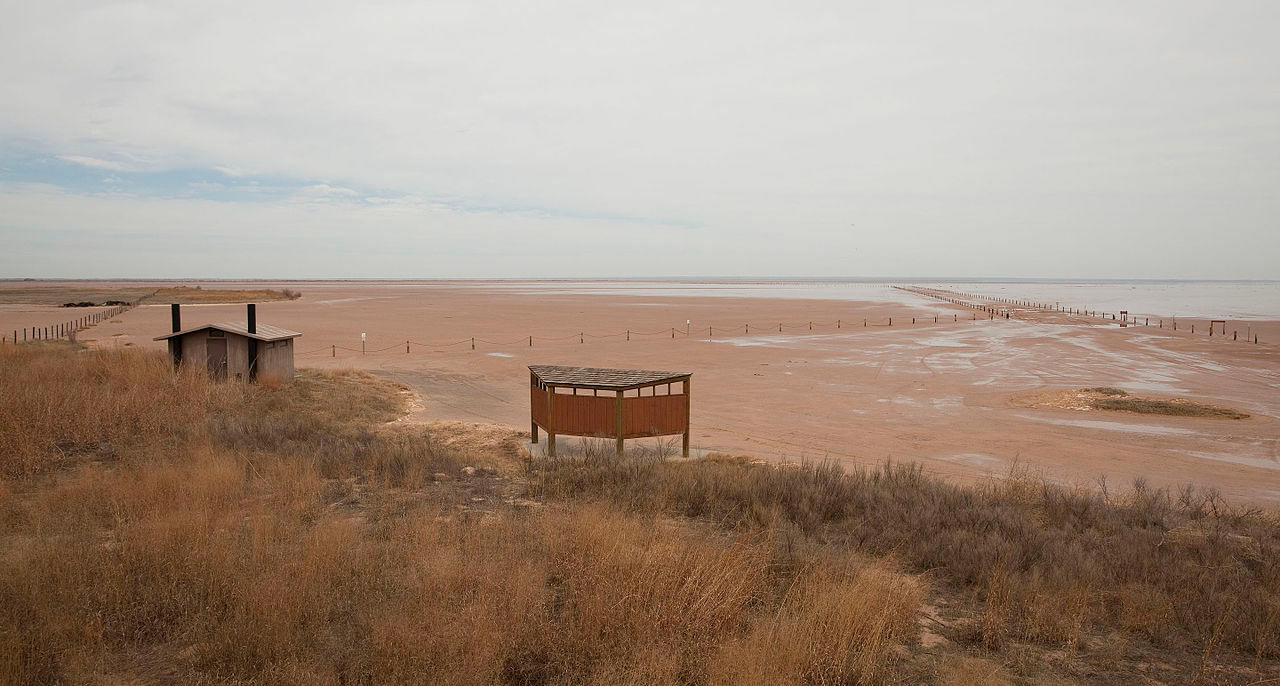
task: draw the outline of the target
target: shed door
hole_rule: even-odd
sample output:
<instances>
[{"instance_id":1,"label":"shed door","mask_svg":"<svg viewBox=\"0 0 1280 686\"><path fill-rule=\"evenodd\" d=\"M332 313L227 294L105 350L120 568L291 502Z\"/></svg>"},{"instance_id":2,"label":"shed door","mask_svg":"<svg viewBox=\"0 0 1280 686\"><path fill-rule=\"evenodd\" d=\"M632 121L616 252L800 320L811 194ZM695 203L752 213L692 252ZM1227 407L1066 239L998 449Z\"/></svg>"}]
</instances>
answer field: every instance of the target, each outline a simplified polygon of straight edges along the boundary
<instances>
[{"instance_id":1,"label":"shed door","mask_svg":"<svg viewBox=\"0 0 1280 686\"><path fill-rule=\"evenodd\" d=\"M225 380L227 376L227 339L211 338L207 340L207 358L208 370L211 376L217 380Z\"/></svg>"}]
</instances>

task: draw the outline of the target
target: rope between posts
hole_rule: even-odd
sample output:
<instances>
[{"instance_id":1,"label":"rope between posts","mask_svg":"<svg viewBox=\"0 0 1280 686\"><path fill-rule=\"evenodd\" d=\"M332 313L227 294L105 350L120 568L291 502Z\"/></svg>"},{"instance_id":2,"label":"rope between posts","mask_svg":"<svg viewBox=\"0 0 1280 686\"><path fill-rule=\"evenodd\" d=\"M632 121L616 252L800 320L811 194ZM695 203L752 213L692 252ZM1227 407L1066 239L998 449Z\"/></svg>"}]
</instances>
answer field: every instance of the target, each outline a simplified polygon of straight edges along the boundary
<instances>
[{"instance_id":1,"label":"rope between posts","mask_svg":"<svg viewBox=\"0 0 1280 686\"><path fill-rule=\"evenodd\" d=\"M468 338L462 340L450 343L424 343L410 340L405 342L413 345L417 345L423 347L451 347L457 345L468 343L473 339Z\"/></svg>"},{"instance_id":2,"label":"rope between posts","mask_svg":"<svg viewBox=\"0 0 1280 686\"><path fill-rule=\"evenodd\" d=\"M529 337L523 337L517 340L509 342L504 342L490 341L485 339L477 338L473 339L477 342L491 345L507 346L525 343Z\"/></svg>"}]
</instances>

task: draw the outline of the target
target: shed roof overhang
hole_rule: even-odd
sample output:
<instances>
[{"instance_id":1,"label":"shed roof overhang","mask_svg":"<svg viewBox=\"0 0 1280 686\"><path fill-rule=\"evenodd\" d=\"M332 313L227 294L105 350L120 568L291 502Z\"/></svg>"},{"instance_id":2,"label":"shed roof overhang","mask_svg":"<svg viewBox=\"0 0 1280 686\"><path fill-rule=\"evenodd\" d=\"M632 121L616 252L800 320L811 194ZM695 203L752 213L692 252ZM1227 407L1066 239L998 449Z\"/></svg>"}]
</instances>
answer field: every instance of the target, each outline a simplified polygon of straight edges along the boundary
<instances>
[{"instance_id":1,"label":"shed roof overhang","mask_svg":"<svg viewBox=\"0 0 1280 686\"><path fill-rule=\"evenodd\" d=\"M154 338L155 342L181 336L207 329L215 329L255 339L260 341L269 342L301 337L301 333L273 326L258 324L254 333L249 332L247 322L224 322L213 324L205 324Z\"/></svg>"},{"instance_id":2,"label":"shed roof overhang","mask_svg":"<svg viewBox=\"0 0 1280 686\"><path fill-rule=\"evenodd\" d=\"M598 368L546 365L532 365L528 367L534 376L547 386L610 390L625 390L686 380L692 376L691 372L682 372L647 370Z\"/></svg>"}]
</instances>

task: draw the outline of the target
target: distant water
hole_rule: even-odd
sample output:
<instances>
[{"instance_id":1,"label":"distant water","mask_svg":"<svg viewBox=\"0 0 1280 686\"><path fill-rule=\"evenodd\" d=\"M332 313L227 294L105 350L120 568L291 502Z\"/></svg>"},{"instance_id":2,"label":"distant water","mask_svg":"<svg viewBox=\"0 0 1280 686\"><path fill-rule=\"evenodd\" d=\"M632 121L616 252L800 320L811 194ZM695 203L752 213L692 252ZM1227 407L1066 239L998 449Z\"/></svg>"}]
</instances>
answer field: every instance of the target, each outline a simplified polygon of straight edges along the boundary
<instances>
[{"instance_id":1,"label":"distant water","mask_svg":"<svg viewBox=\"0 0 1280 686\"><path fill-rule=\"evenodd\" d=\"M894 289L893 285L917 284L982 295L1061 304L1066 307L1112 312L1126 310L1133 314L1167 317L1220 318L1239 320L1280 320L1280 281L968 281L924 279L895 281L745 279L725 280L652 280L626 281L536 281L476 282L465 284L478 289L559 294L625 295L647 297L743 297L846 300L920 304L920 298Z\"/></svg>"},{"instance_id":2,"label":"distant water","mask_svg":"<svg viewBox=\"0 0 1280 686\"><path fill-rule=\"evenodd\" d=\"M1280 320L1280 281L1082 281L1077 282L951 282L932 285L981 295L1029 300L1053 304L1058 302L1065 307L1113 312L1125 310L1135 314L1169 317L1246 320Z\"/></svg>"}]
</instances>

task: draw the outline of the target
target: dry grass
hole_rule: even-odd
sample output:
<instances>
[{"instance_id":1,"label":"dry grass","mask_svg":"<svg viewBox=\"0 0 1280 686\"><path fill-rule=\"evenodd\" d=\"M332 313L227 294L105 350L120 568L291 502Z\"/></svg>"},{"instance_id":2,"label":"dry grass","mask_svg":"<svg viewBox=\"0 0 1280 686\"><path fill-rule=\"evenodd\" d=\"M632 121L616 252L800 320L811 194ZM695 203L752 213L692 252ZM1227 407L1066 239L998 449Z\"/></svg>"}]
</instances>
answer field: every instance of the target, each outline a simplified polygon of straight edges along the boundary
<instances>
[{"instance_id":1,"label":"dry grass","mask_svg":"<svg viewBox=\"0 0 1280 686\"><path fill-rule=\"evenodd\" d=\"M154 293L155 289L146 287L122 287L75 285L62 285L45 283L35 284L27 284L10 282L0 286L0 303L51 305L60 305L70 302L90 302L99 304L111 301L136 302Z\"/></svg>"},{"instance_id":2,"label":"dry grass","mask_svg":"<svg viewBox=\"0 0 1280 686\"><path fill-rule=\"evenodd\" d=\"M1184 399L1163 400L1157 399L1130 397L1126 391L1110 387L1083 388L1084 393L1090 393L1089 405L1095 409L1132 412L1143 414L1239 419L1249 418L1249 415L1235 410L1195 402Z\"/></svg>"},{"instance_id":3,"label":"dry grass","mask_svg":"<svg viewBox=\"0 0 1280 686\"><path fill-rule=\"evenodd\" d=\"M200 304L263 302L298 299L302 295L300 291L288 288L280 289L225 289L181 286L160 288L140 286L130 287L100 287L80 285L60 285L43 283L34 285L14 284L0 286L0 303L59 305L67 303L89 303L100 305L109 302L121 302L136 303L149 299L167 303Z\"/></svg>"},{"instance_id":4,"label":"dry grass","mask_svg":"<svg viewBox=\"0 0 1280 686\"><path fill-rule=\"evenodd\" d=\"M212 288L179 286L157 289L150 295L149 299L166 303L190 304L239 303L293 300L301 297L301 293L291 289L220 289Z\"/></svg>"},{"instance_id":5,"label":"dry grass","mask_svg":"<svg viewBox=\"0 0 1280 686\"><path fill-rule=\"evenodd\" d=\"M1117 629L1141 634L1162 645L1217 645L1263 661L1280 656L1280 522L1274 515L1232 507L1211 491L1154 489L1139 481L1124 495L1067 488L1018 475L977 487L955 485L924 475L917 466L899 464L847 472L830 463L774 467L727 459L671 463L596 458L559 460L542 468L532 486L534 495L572 501L595 498L633 511L715 519L731 529L792 526L824 545L848 546L870 556L894 555L914 571L938 573L957 588L970 590L982 602L981 612L966 639L997 650L1009 639L1070 647L1078 645L1085 632Z\"/></svg>"},{"instance_id":6,"label":"dry grass","mask_svg":"<svg viewBox=\"0 0 1280 686\"><path fill-rule=\"evenodd\" d=\"M1215 418L1220 419L1245 419L1250 415L1234 410L1180 398L1170 400L1135 397L1122 389L1111 387L1091 387L1082 389L1039 392L1015 398L1011 401L1017 406L1040 408L1067 409L1081 411L1116 411L1169 416Z\"/></svg>"},{"instance_id":7,"label":"dry grass","mask_svg":"<svg viewBox=\"0 0 1280 686\"><path fill-rule=\"evenodd\" d=\"M1121 397L1128 396L1127 392L1121 389L1113 387L1092 387L1083 389L1082 391L1094 393L1106 396Z\"/></svg>"},{"instance_id":8,"label":"dry grass","mask_svg":"<svg viewBox=\"0 0 1280 686\"><path fill-rule=\"evenodd\" d=\"M265 385L210 384L201 374L174 373L162 354L35 345L0 351L0 444L6 445L0 491L0 683L481 684L867 684L891 682L1037 683L1061 663L1042 660L1052 650L1080 656L1089 681L1133 682L1132 651L1159 651L1174 678L1246 682L1280 676L1280 525L1272 515L1232 508L1210 491L1153 489L1140 482L1122 495L1062 488L1020 475L979 487L948 485L907 464L847 472L831 464L768 466L730 457L669 463L660 452L623 462L587 444L581 457L527 464L525 475L494 476L489 467L509 462L503 432L467 439L465 426L438 425L439 434L399 421L406 399L400 387L359 372L304 372L293 382ZM913 655L921 606L927 596L945 596L960 615L947 630L953 653ZM1088 653L1100 635L1108 648Z\"/></svg>"},{"instance_id":9,"label":"dry grass","mask_svg":"<svg viewBox=\"0 0 1280 686\"><path fill-rule=\"evenodd\" d=\"M1234 419L1246 419L1249 415L1232 409L1213 406L1180 399L1166 400L1139 398L1107 398L1094 401L1093 406L1097 409L1172 416L1183 416Z\"/></svg>"},{"instance_id":10,"label":"dry grass","mask_svg":"<svg viewBox=\"0 0 1280 686\"><path fill-rule=\"evenodd\" d=\"M893 673L912 634L924 583L884 562L866 563L848 556L798 556L787 533L768 527L737 531L692 527L598 503L559 508L473 507L462 488L480 479L461 469L461 460L416 427L385 423L401 411L401 390L360 372L308 373L277 387L209 384L201 375L173 374L162 355L29 346L0 358L3 439L20 448L0 484L0 683L130 683L725 684L760 674L781 683L875 683ZM114 445L110 459L71 459L61 445L103 442Z\"/></svg>"},{"instance_id":11,"label":"dry grass","mask_svg":"<svg viewBox=\"0 0 1280 686\"><path fill-rule=\"evenodd\" d=\"M141 450L144 446L176 448L185 444L215 406L227 404L242 392L234 385L210 385L202 375L186 370L176 374L164 355L146 356L123 350L81 350L69 344L53 343L36 345L0 347L0 446L0 474L11 479L62 468L73 462L88 459L111 459L125 452Z\"/></svg>"}]
</instances>

